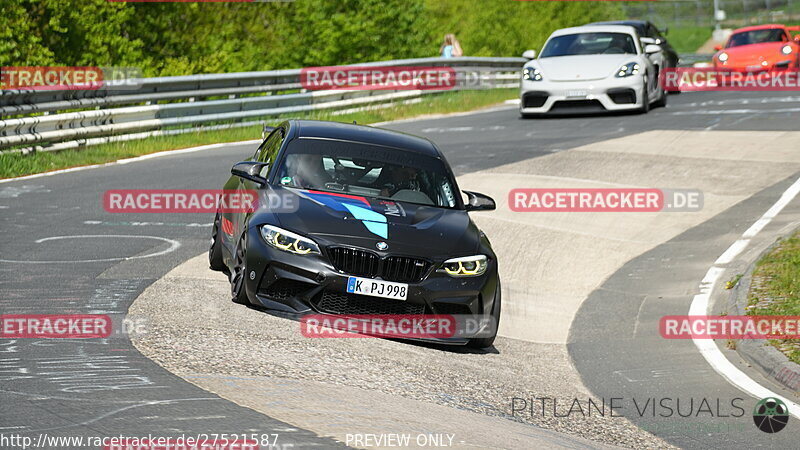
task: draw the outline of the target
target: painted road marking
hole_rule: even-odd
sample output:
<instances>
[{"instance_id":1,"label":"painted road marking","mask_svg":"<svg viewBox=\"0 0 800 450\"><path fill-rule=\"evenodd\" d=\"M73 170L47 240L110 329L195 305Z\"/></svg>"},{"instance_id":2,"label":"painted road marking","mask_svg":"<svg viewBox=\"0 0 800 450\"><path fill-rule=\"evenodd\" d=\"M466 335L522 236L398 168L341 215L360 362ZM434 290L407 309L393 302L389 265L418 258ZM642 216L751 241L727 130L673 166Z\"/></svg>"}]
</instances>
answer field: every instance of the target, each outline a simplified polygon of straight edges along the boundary
<instances>
[{"instance_id":1,"label":"painted road marking","mask_svg":"<svg viewBox=\"0 0 800 450\"><path fill-rule=\"evenodd\" d=\"M708 110L704 111L700 110L691 111L689 114L698 115L735 115L746 114L751 115L755 114L778 113L791 113L800 112L800 108L782 108L780 109L742 109L720 110ZM680 112L671 112L670 115L686 115L687 111L682 111Z\"/></svg>"},{"instance_id":2,"label":"painted road marking","mask_svg":"<svg viewBox=\"0 0 800 450\"><path fill-rule=\"evenodd\" d=\"M729 263L749 245L750 239L756 235L800 193L800 177L782 194L780 199L768 210L747 230L743 233L742 238L736 241L722 254L708 271L701 283L701 293L694 296L688 315L707 315L711 292L726 269L717 266ZM788 407L791 414L800 419L800 405L785 398L760 385L731 363L720 350L713 340L703 339L692 339L703 356L715 371L735 386L759 399L773 397L782 400Z\"/></svg>"},{"instance_id":3,"label":"painted road marking","mask_svg":"<svg viewBox=\"0 0 800 450\"><path fill-rule=\"evenodd\" d=\"M18 187L8 187L0 189L0 198L18 198L21 194L36 193L47 193L52 192L44 186L38 185L23 185Z\"/></svg>"},{"instance_id":4,"label":"painted road marking","mask_svg":"<svg viewBox=\"0 0 800 450\"><path fill-rule=\"evenodd\" d=\"M179 227L187 227L192 228L205 227L209 227L213 226L213 223L189 223L167 222L132 222L122 221L112 222L93 220L87 220L82 223L89 225L118 226L156 226Z\"/></svg>"},{"instance_id":5,"label":"painted road marking","mask_svg":"<svg viewBox=\"0 0 800 450\"><path fill-rule=\"evenodd\" d=\"M34 241L36 244L48 241L68 239L101 238L147 239L159 240L170 244L170 248L156 252L128 257L108 258L103 259L83 260L47 261L25 260L18 260L0 259L0 262L16 263L21 264L49 264L72 263L88 263L101 262L124 261L160 256L177 250L181 244L177 241L161 237L153 236L121 235L77 235L73 236L57 236L45 238Z\"/></svg>"}]
</instances>

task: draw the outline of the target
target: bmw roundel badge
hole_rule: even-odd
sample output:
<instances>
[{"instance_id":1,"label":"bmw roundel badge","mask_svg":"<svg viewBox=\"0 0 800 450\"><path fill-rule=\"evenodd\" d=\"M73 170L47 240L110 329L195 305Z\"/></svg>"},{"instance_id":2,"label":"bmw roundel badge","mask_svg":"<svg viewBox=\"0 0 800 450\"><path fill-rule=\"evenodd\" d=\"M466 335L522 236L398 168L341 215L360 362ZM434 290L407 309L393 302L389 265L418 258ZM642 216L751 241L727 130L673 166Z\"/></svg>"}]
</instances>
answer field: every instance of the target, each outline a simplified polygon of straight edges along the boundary
<instances>
[{"instance_id":1,"label":"bmw roundel badge","mask_svg":"<svg viewBox=\"0 0 800 450\"><path fill-rule=\"evenodd\" d=\"M385 242L381 241L376 244L377 249L382 251L388 249L388 244Z\"/></svg>"}]
</instances>

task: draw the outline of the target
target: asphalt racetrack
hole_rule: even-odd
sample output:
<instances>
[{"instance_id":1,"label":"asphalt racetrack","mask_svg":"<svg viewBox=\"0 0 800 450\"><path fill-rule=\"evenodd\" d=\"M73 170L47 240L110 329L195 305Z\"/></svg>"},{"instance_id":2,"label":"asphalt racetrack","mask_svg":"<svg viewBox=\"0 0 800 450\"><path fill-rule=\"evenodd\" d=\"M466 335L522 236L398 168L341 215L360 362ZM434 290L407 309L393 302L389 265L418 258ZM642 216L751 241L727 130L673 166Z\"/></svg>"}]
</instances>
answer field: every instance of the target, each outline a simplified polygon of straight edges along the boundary
<instances>
[{"instance_id":1,"label":"asphalt racetrack","mask_svg":"<svg viewBox=\"0 0 800 450\"><path fill-rule=\"evenodd\" d=\"M473 352L368 338L355 343L322 343L300 337L290 321L231 304L224 294L225 279L202 273L186 281L225 305L211 309L238 315L242 327L207 313L203 303L186 309L188 298L167 298L151 291L138 311L153 311L164 300L160 316L143 317L150 330L135 347L125 335L99 339L0 339L0 431L43 440L56 436L172 436L222 433L277 434L277 445L333 447L346 444L345 434L358 432L346 418L337 425L333 406L302 410L302 391L318 401L327 394L320 383L370 403L379 395L384 408L353 408L365 415L349 420L369 422L367 414L468 413L484 437L457 430L455 447L525 448L525 427L531 428L530 441L561 447L613 446L634 447L797 447L800 419L793 417L783 432L765 435L752 424L752 409L757 399L732 384L705 360L691 341L669 341L658 336L658 318L668 314L686 314L706 272L734 241L780 198L800 174L800 94L766 93L687 93L669 97L669 105L644 115L618 115L521 120L514 104L476 113L390 123L381 126L428 137L440 146L459 178L460 188L488 193L498 201L498 211L472 214L496 247L505 291L501 335L493 351ZM0 310L5 314L125 314L137 298L171 271L207 250L212 216L204 214L110 214L103 210L103 192L112 189L219 189L228 177L231 164L250 156L257 145L251 142L0 183L0 216L3 223L0 244ZM513 213L506 200L512 187L649 187L702 190L705 208L696 212L605 214ZM714 411L689 418L634 414L629 405L624 418L559 416L535 408L512 412L512 398L558 397L560 415L572 400L621 398L624 403L680 399L685 413L689 400L708 399ZM242 378L264 376L318 384L270 388L270 403L251 404L219 380L222 375ZM741 256L749 258L800 223L800 201L793 199ZM262 356L277 365L291 353L298 363L280 372L250 360L271 334L294 343ZM797 403L798 394L781 389L742 362L737 352L725 350L726 357L757 383ZM337 355L346 355L382 370L360 372ZM311 363L327 365L325 374L307 375ZM246 321L274 320L275 332ZM734 404L745 409L744 417L733 417ZM425 417L434 433L438 417ZM502 421L514 425L504 435ZM227 355L236 362L216 363ZM213 373L216 381L200 380Z\"/></svg>"}]
</instances>

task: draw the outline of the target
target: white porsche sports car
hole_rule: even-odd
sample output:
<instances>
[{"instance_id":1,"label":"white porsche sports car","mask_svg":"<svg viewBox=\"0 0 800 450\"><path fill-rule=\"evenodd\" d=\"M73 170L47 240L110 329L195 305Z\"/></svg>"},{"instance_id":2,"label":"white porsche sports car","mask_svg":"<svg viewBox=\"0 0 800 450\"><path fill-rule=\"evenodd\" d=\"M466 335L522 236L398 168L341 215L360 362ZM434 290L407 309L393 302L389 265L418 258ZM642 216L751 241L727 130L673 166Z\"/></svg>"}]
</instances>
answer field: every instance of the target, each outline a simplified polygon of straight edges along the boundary
<instances>
[{"instance_id":1,"label":"white porsche sports car","mask_svg":"<svg viewBox=\"0 0 800 450\"><path fill-rule=\"evenodd\" d=\"M638 35L634 27L617 25L589 25L558 30L551 34L537 59L534 49L526 51L523 56L531 60L524 65L522 74L520 112L523 117L547 113L565 114L631 110L649 111L650 106L665 106L668 94L660 87L658 75L659 67L652 61L658 61L661 47Z\"/></svg>"}]
</instances>

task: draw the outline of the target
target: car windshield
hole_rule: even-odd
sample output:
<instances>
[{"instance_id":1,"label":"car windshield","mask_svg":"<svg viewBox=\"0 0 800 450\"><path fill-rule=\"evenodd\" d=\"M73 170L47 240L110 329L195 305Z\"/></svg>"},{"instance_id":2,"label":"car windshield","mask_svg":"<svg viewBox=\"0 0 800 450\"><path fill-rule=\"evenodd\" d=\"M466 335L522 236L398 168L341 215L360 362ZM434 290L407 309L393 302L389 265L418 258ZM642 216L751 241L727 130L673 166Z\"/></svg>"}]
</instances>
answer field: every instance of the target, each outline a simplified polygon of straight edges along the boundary
<instances>
[{"instance_id":1,"label":"car windshield","mask_svg":"<svg viewBox=\"0 0 800 450\"><path fill-rule=\"evenodd\" d=\"M728 48L761 43L776 42L780 42L784 41L784 34L782 29L763 29L737 33L732 35L727 46Z\"/></svg>"},{"instance_id":2,"label":"car windshield","mask_svg":"<svg viewBox=\"0 0 800 450\"><path fill-rule=\"evenodd\" d=\"M543 50L540 58L577 55L610 54L637 54L636 48L632 35L621 33L597 32L590 33L579 33L560 36L555 37L549 40Z\"/></svg>"},{"instance_id":3,"label":"car windshield","mask_svg":"<svg viewBox=\"0 0 800 450\"><path fill-rule=\"evenodd\" d=\"M455 185L443 161L437 158L395 148L360 143L308 138L302 138L290 143L278 172L278 183L286 187L306 189L384 199L447 208L457 208Z\"/></svg>"}]
</instances>

